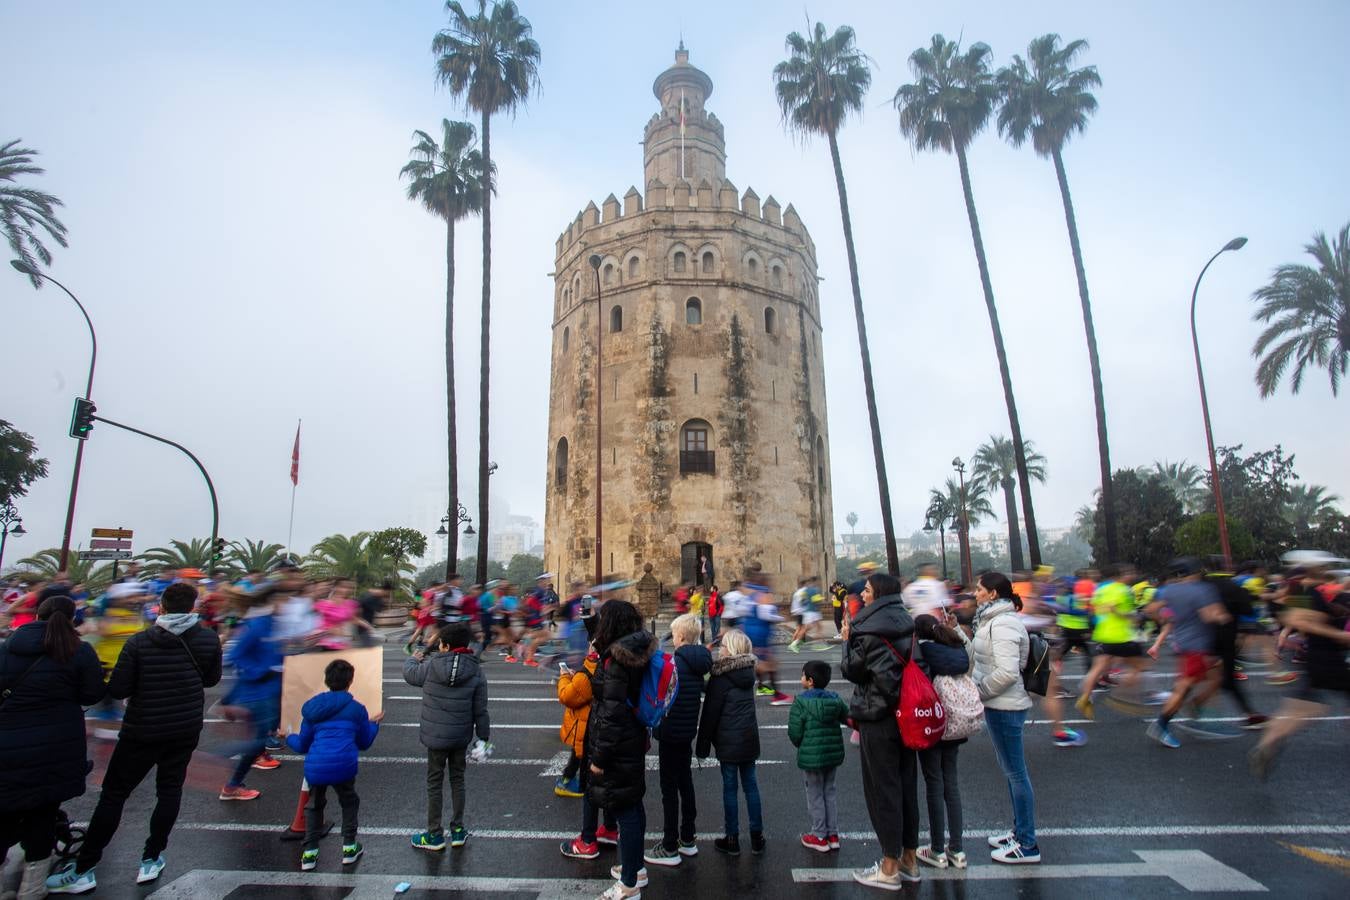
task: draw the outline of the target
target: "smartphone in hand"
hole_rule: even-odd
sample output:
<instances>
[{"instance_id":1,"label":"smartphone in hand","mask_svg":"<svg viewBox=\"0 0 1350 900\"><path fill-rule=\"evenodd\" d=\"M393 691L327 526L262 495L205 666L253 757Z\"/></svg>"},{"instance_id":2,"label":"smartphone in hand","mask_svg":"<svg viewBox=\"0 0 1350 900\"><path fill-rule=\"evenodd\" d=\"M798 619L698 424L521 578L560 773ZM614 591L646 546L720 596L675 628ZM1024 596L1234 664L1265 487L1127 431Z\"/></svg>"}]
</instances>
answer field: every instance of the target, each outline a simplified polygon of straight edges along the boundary
<instances>
[{"instance_id":1,"label":"smartphone in hand","mask_svg":"<svg viewBox=\"0 0 1350 900\"><path fill-rule=\"evenodd\" d=\"M570 667L566 661L560 661L558 664L560 674L570 674L572 671Z\"/></svg>"}]
</instances>

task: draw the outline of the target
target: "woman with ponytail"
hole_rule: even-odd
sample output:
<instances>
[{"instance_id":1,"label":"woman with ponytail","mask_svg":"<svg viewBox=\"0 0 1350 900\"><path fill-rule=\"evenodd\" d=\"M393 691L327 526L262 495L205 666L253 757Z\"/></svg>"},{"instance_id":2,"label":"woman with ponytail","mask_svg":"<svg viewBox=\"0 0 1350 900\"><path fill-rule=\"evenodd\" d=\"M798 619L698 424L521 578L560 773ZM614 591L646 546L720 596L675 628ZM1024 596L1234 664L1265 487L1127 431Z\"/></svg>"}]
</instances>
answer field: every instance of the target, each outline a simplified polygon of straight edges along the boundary
<instances>
[{"instance_id":1,"label":"woman with ponytail","mask_svg":"<svg viewBox=\"0 0 1350 900\"><path fill-rule=\"evenodd\" d=\"M54 848L56 817L61 802L83 794L90 765L87 760L83 708L97 703L105 694L101 665L91 646L81 641L74 627L75 605L68 595L56 595L42 602L35 621L18 628L0 650L0 847L4 850L21 843L26 857L19 898L36 898L46 895L45 882Z\"/></svg>"}]
</instances>

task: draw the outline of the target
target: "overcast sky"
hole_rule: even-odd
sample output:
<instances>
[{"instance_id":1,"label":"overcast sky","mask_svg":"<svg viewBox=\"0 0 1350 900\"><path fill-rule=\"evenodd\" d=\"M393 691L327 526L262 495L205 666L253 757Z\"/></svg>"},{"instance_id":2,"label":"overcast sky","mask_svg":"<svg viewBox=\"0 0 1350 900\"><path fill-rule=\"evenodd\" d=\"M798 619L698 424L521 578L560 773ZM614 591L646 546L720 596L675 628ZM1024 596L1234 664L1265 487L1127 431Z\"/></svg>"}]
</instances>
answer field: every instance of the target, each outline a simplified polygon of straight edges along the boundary
<instances>
[{"instance_id":1,"label":"overcast sky","mask_svg":"<svg viewBox=\"0 0 1350 900\"><path fill-rule=\"evenodd\" d=\"M94 395L100 413L192 446L216 479L224 537L286 541L291 446L298 417L305 419L294 545L302 550L326 534L409 524L431 534L444 508L443 225L406 200L398 177L416 128L437 133L440 119L466 115L434 81L430 41L445 19L439 2L150 3L12 2L0 3L0 48L7 70L0 139L23 138L49 172L32 184L62 197L71 243L50 270L85 302L102 341ZM1312 373L1300 394L1261 401L1253 382L1251 294L1280 262L1303 262L1302 245L1350 219L1344 160L1350 132L1350 5L1339 2L945 3L824 3L828 27L850 23L876 67L864 114L841 133L897 528L902 536L921 525L927 490L951 474L950 459L1009 429L954 158L912 152L899 135L891 96L910 77L905 58L937 31L991 44L998 66L1042 32L1087 38L1103 79L1098 116L1066 152L1102 355L1114 465L1205 457L1187 320L1191 283L1208 256L1237 234L1251 241L1210 268L1198 312L1217 442L1257 449L1283 443L1305 479L1348 497L1346 399L1333 399L1323 372ZM542 49L542 94L492 127L501 192L494 206L493 495L514 512L543 517L554 239L582 207L641 183L641 128L657 107L650 88L683 34L692 59L716 84L708 106L725 123L730 180L796 207L818 246L837 531L854 509L862 532L881 529L839 216L827 147L784 134L770 83L787 31L805 27L800 8L780 3L523 3ZM1051 164L986 132L970 151L973 182L1025 435L1048 457L1049 483L1034 490L1039 523L1066 526L1098 482L1088 361L1063 216ZM65 435L90 349L77 309L52 286L37 292L7 266L0 276L0 415L35 437L52 470L19 504L30 535L11 545L12 559L59 543L75 444ZM137 549L209 532L209 502L197 471L175 451L99 424L87 448L75 533L79 544L96 525L134 527ZM476 498L479 228L474 219L460 228L457 320L462 498Z\"/></svg>"}]
</instances>

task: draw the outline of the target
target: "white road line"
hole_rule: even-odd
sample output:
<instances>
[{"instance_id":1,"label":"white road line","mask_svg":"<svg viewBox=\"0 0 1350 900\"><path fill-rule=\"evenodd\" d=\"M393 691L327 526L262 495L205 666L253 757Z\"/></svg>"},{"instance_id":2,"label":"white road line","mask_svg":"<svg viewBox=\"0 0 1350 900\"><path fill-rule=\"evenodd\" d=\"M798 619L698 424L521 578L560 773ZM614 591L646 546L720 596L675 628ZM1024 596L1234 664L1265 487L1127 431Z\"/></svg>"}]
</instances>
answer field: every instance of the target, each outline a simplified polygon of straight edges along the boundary
<instances>
[{"instance_id":1,"label":"white road line","mask_svg":"<svg viewBox=\"0 0 1350 900\"><path fill-rule=\"evenodd\" d=\"M924 870L924 880L1003 880L1159 877L1169 878L1190 892L1266 892L1268 888L1238 870L1227 866L1200 850L1137 850L1133 852L1143 861L1137 863L1043 864L1032 866L975 865L963 870ZM793 868L793 881L800 883L848 882L853 880L851 870L834 868Z\"/></svg>"},{"instance_id":2,"label":"white road line","mask_svg":"<svg viewBox=\"0 0 1350 900\"><path fill-rule=\"evenodd\" d=\"M166 900L195 900L202 897L221 897L237 894L244 886L315 887L351 887L352 891L346 895L347 900L385 900L393 895L393 885L401 881L410 883L415 890L433 892L450 891L467 896L504 892L537 894L538 900L577 900L594 897L613 884L612 880L541 878L512 878L354 874L305 872L230 871L197 869L183 875L148 896Z\"/></svg>"}]
</instances>

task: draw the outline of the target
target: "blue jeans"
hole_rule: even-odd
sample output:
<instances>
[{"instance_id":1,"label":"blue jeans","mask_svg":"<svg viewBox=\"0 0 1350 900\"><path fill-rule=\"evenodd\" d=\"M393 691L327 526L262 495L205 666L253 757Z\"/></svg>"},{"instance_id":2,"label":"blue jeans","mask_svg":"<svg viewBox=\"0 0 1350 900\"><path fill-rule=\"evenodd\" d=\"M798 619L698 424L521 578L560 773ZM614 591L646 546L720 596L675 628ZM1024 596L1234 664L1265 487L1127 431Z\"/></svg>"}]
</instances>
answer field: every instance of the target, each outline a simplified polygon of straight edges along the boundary
<instances>
[{"instance_id":1,"label":"blue jeans","mask_svg":"<svg viewBox=\"0 0 1350 900\"><path fill-rule=\"evenodd\" d=\"M757 783L754 761L746 763L721 763L720 767L722 775L725 828L725 835L736 838L739 834L739 819L737 785L738 779L745 794L750 831L754 835L763 831L760 795Z\"/></svg>"},{"instance_id":2,"label":"blue jeans","mask_svg":"<svg viewBox=\"0 0 1350 900\"><path fill-rule=\"evenodd\" d=\"M249 710L253 732L253 736L239 744L240 759L228 783L229 787L239 787L244 785L247 774L255 760L264 753L267 737L278 728L280 716L280 680L275 684L279 693L239 704Z\"/></svg>"},{"instance_id":3,"label":"blue jeans","mask_svg":"<svg viewBox=\"0 0 1350 900\"><path fill-rule=\"evenodd\" d=\"M643 866L643 850L645 838L646 817L644 803L640 799L635 805L614 812L619 831L618 846L621 870L621 881L625 887L631 888L636 886L638 873Z\"/></svg>"},{"instance_id":4,"label":"blue jeans","mask_svg":"<svg viewBox=\"0 0 1350 900\"><path fill-rule=\"evenodd\" d=\"M1029 850L1037 848L1035 830L1035 799L1023 752L1023 729L1027 710L1008 711L985 707L985 720L997 760L1007 780L1013 809L1015 838L1022 848Z\"/></svg>"}]
</instances>

